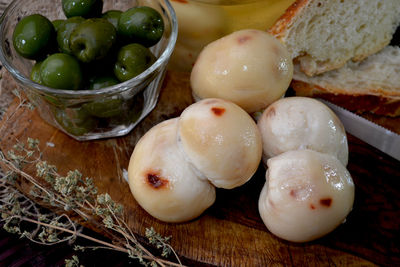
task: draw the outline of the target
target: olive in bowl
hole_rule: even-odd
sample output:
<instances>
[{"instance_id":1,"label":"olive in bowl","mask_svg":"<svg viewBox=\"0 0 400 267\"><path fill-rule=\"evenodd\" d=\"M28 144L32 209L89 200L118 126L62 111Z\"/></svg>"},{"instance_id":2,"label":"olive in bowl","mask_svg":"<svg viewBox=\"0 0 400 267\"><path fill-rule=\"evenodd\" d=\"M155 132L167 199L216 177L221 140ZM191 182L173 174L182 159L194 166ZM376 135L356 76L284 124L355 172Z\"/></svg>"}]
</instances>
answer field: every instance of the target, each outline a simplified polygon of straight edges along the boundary
<instances>
[{"instance_id":1,"label":"olive in bowl","mask_svg":"<svg viewBox=\"0 0 400 267\"><path fill-rule=\"evenodd\" d=\"M121 48L117 56L117 61L114 66L114 74L121 82L126 81L138 75L152 65L155 60L155 57L149 49L141 45L136 43L132 43Z\"/></svg>"},{"instance_id":2,"label":"olive in bowl","mask_svg":"<svg viewBox=\"0 0 400 267\"><path fill-rule=\"evenodd\" d=\"M116 30L118 27L118 22L120 17L123 12L120 10L108 10L107 12L103 13L101 17L109 21L115 28Z\"/></svg>"},{"instance_id":3,"label":"olive in bowl","mask_svg":"<svg viewBox=\"0 0 400 267\"><path fill-rule=\"evenodd\" d=\"M61 22L57 26L57 42L60 52L66 53L68 54L72 54L72 51L70 47L70 37L74 29L80 24L86 20L82 17L76 16L77 17L73 17Z\"/></svg>"},{"instance_id":4,"label":"olive in bowl","mask_svg":"<svg viewBox=\"0 0 400 267\"><path fill-rule=\"evenodd\" d=\"M127 42L131 42L140 43L147 47L150 47L156 44L161 38L163 34L164 28L164 23L162 18L160 14L155 9L145 6L141 6L132 8L122 13L118 21L118 33L125 38Z\"/></svg>"},{"instance_id":5,"label":"olive in bowl","mask_svg":"<svg viewBox=\"0 0 400 267\"><path fill-rule=\"evenodd\" d=\"M116 42L116 30L114 26L109 22L105 19L99 18L95 18L91 19L88 19L76 26L69 37L69 46L72 54L82 62L86 62L85 63L104 58L108 54L110 50Z\"/></svg>"},{"instance_id":6,"label":"olive in bowl","mask_svg":"<svg viewBox=\"0 0 400 267\"><path fill-rule=\"evenodd\" d=\"M26 58L33 59L40 59L44 58L49 51L51 51L55 38L55 30L52 23L45 16L38 14L32 14L21 19L17 24L13 32L13 44L17 52L22 56Z\"/></svg>"},{"instance_id":7,"label":"olive in bowl","mask_svg":"<svg viewBox=\"0 0 400 267\"><path fill-rule=\"evenodd\" d=\"M76 16L79 16L87 18L95 17L99 17L101 15L103 7L103 0L62 0L62 6L65 16L68 18Z\"/></svg>"},{"instance_id":8,"label":"olive in bowl","mask_svg":"<svg viewBox=\"0 0 400 267\"><path fill-rule=\"evenodd\" d=\"M76 90L80 88L82 81L82 73L79 62L72 56L67 54L61 53L56 53L46 58L40 65L40 76L41 84L53 88Z\"/></svg>"},{"instance_id":9,"label":"olive in bowl","mask_svg":"<svg viewBox=\"0 0 400 267\"><path fill-rule=\"evenodd\" d=\"M108 58L98 59L88 63L80 62L82 78L81 84L77 89L73 86L68 89L61 86L47 85L43 79L44 59L33 60L20 55L16 50L13 44L13 34L15 27L20 19L31 14L39 14L47 18L51 22L62 20L57 27L57 35L59 34L63 24L67 21L63 14L62 1L38 0L14 0L1 17L0 38L0 59L3 65L11 74L23 92L35 106L41 117L47 122L77 140L89 140L126 135L155 107L168 61L174 48L177 36L177 22L174 10L167 0L146 1L146 5L158 11L162 17L165 27L162 37L150 50L154 57L154 61L135 77L122 82L118 80L118 84L107 84L103 86L89 88L91 83L86 81L87 67L97 65ZM137 6L137 1L116 0L111 2L104 2L103 14L110 10L120 10L125 11ZM107 56L118 50L117 43L108 50ZM55 54L61 54L73 57L80 61L72 52L67 53L59 51ZM69 42L81 21L70 33ZM95 73L100 77L105 75L98 66L99 73ZM112 68L108 75L114 76ZM115 26L108 22L111 27L116 31Z\"/></svg>"}]
</instances>

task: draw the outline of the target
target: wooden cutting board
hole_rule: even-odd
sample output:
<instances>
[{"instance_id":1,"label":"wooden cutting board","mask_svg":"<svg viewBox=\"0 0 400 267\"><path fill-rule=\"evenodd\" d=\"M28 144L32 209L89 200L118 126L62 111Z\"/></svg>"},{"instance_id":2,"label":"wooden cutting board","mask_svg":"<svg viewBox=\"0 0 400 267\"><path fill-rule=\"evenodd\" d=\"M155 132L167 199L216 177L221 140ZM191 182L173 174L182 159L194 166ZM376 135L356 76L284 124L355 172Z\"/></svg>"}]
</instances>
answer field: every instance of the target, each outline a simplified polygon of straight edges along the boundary
<instances>
[{"instance_id":1,"label":"wooden cutting board","mask_svg":"<svg viewBox=\"0 0 400 267\"><path fill-rule=\"evenodd\" d=\"M191 265L244 266L344 266L371 266L375 265L392 266L400 266L400 163L352 136L348 136L350 153L348 167L356 185L355 205L346 222L329 235L310 243L297 244L284 241L274 236L266 229L259 216L257 207L258 197L265 180L265 169L261 165L255 176L245 186L232 190L217 190L217 202L200 217L188 223L174 224L163 223L151 217L136 203L123 176L123 170L127 169L130 156L138 139L155 124L166 119L179 116L182 110L192 102L188 74L167 72L159 102L156 108L138 127L125 137L87 142L78 142L44 122L35 111L24 108L16 109L18 101L14 101L0 125L0 147L2 151L9 151L17 140L25 140L29 137L36 138L41 141L40 147L43 152L43 159L57 166L61 174L65 174L68 170L79 169L84 176L93 177L96 185L101 193L109 193L113 199L124 205L129 226L140 235L144 235L145 228L152 226L163 235L172 235L171 244L183 260Z\"/></svg>"}]
</instances>

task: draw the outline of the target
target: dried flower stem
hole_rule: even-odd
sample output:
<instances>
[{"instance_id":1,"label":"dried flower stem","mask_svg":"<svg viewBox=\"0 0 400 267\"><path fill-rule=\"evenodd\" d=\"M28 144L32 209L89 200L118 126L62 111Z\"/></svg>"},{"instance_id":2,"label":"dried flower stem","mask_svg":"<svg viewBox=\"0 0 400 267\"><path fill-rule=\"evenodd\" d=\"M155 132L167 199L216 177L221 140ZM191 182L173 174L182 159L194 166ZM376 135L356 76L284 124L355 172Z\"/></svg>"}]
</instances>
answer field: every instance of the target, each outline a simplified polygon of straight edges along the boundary
<instances>
[{"instance_id":1,"label":"dried flower stem","mask_svg":"<svg viewBox=\"0 0 400 267\"><path fill-rule=\"evenodd\" d=\"M28 109L33 110L34 108L33 104L31 104L28 100L21 96L21 93L17 90L19 89L14 89L12 92L19 100L18 106L16 107L10 115L7 114L5 110L1 110L1 112L0 114L2 118L4 115L4 120L3 118L4 123L2 123L2 127L0 127L0 132L7 124L6 122L8 121L15 116L17 112L20 108L25 107L30 108ZM1 79L3 77L0 77L0 81Z\"/></svg>"},{"instance_id":2,"label":"dried flower stem","mask_svg":"<svg viewBox=\"0 0 400 267\"><path fill-rule=\"evenodd\" d=\"M45 223L25 217L21 216L11 215L13 214L9 213L11 217L20 219L21 220L28 222L46 227L52 228L57 230L69 233L105 246L104 248L112 249L119 252L128 253L128 249L118 246L112 244L92 237L76 231L74 231L53 225ZM163 264L167 264L169 266L182 266L182 264L178 264L165 260L144 255L143 258L150 260L155 260L162 266L166 266ZM94 248L99 248L97 247L91 247Z\"/></svg>"},{"instance_id":3,"label":"dried flower stem","mask_svg":"<svg viewBox=\"0 0 400 267\"><path fill-rule=\"evenodd\" d=\"M30 175L16 167L12 162L6 159L1 151L0 152L0 164L3 163L5 164L5 167L23 177L33 184L34 186L42 191L46 194L49 195L51 194L55 196L53 199L61 207L67 206L66 205L66 203L60 200L63 197L58 194L54 192L51 192L44 187L39 183ZM79 209L73 209L74 213L75 212L85 220L95 224L100 227L100 224L91 216ZM83 209L87 209L83 204L77 203L80 208ZM86 204L90 204L90 209L94 209L93 205L89 202L85 201ZM110 234L110 233L106 228L105 231L106 233ZM57 175L59 174L53 173L53 175ZM36 161L31 161L34 162Z\"/></svg>"},{"instance_id":4,"label":"dried flower stem","mask_svg":"<svg viewBox=\"0 0 400 267\"><path fill-rule=\"evenodd\" d=\"M86 239L103 245L107 247L109 247L117 251L123 252L126 253L128 252L127 249L122 248L98 239L89 236L79 232L67 229L46 223L40 222L41 221L31 219L26 217L14 215L11 213L7 213L13 218L17 218L21 220L35 224L46 227L52 228L61 231L69 233L73 235L81 237ZM50 244L45 244L48 245Z\"/></svg>"},{"instance_id":5,"label":"dried flower stem","mask_svg":"<svg viewBox=\"0 0 400 267\"><path fill-rule=\"evenodd\" d=\"M167 242L169 238L162 237L151 228L146 230L146 235L149 239L150 244L162 250L162 256L167 256L171 251L179 263L172 262L155 256L142 245L122 218L122 206L112 200L108 194L102 195L97 195L97 190L93 185L92 180L87 177L85 181L78 171L69 172L67 176L63 177L58 174L55 167L40 160L41 154L37 146L39 141L28 138L29 150L25 149L23 145L17 144L17 150L26 155L15 154L14 150L9 155L11 159L7 159L0 149L0 165L12 174L16 174L30 182L34 187L32 192L33 196L49 203L53 206L74 212L87 221L93 222L111 236L119 245L106 242L81 233L69 217L64 214L60 216L48 218L44 221L38 219L40 214L36 207L34 202L29 199L18 202L14 199L7 201L0 199L0 208L7 221L6 225L12 231L20 233L21 231L18 227L20 220L34 224L38 227L29 233L24 232L22 235L35 242L49 245L67 241L72 241L79 237L86 239L101 245L105 248L125 253L147 266L183 266L173 248ZM45 187L32 176L22 170L22 167L36 162L37 174L54 188L49 189ZM32 143L36 148L39 155L35 160L28 160L33 156ZM58 233L53 231L65 232L72 236L58 238ZM125 241L109 232L109 229L119 234ZM11 182L5 179L1 179L2 184ZM23 194L17 194L15 188L13 191L21 199ZM102 225L94 217L103 219ZM10 225L17 218L16 226ZM14 210L11 205L17 205L18 209ZM37 234L40 242L33 239ZM8 193L0 191L2 197ZM23 211L19 206L24 206ZM39 232L42 227L42 232Z\"/></svg>"}]
</instances>

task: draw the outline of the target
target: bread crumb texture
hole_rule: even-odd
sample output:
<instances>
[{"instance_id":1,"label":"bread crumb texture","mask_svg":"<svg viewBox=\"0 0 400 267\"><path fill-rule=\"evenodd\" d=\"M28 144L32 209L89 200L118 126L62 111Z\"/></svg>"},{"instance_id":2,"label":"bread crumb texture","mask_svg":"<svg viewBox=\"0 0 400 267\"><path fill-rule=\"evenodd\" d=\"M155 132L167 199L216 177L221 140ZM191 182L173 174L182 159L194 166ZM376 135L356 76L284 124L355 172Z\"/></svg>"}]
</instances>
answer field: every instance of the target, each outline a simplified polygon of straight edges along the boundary
<instances>
[{"instance_id":1,"label":"bread crumb texture","mask_svg":"<svg viewBox=\"0 0 400 267\"><path fill-rule=\"evenodd\" d=\"M400 98L400 47L394 46L388 46L379 52L360 62L354 62L350 61L343 67L339 69L330 71L313 77L309 77L300 71L299 66L295 66L294 80L300 81L319 86L323 88L328 92L355 95L372 95Z\"/></svg>"},{"instance_id":2,"label":"bread crumb texture","mask_svg":"<svg viewBox=\"0 0 400 267\"><path fill-rule=\"evenodd\" d=\"M400 5L399 0L366 0L362 1L356 0L331 0L327 1L297 0L269 31L284 43L294 59L300 64L301 70L310 76L342 67L348 60L359 61L379 51L389 44L396 29L400 22Z\"/></svg>"},{"instance_id":3,"label":"bread crumb texture","mask_svg":"<svg viewBox=\"0 0 400 267\"><path fill-rule=\"evenodd\" d=\"M379 52L370 56L361 62L347 62L344 67L317 75L310 77L301 72L299 66L295 66L293 80L291 86L296 91L296 95L314 97L319 97L335 103L352 111L361 112L370 112L381 115L395 117L400 116L400 47L396 46L388 46Z\"/></svg>"}]
</instances>

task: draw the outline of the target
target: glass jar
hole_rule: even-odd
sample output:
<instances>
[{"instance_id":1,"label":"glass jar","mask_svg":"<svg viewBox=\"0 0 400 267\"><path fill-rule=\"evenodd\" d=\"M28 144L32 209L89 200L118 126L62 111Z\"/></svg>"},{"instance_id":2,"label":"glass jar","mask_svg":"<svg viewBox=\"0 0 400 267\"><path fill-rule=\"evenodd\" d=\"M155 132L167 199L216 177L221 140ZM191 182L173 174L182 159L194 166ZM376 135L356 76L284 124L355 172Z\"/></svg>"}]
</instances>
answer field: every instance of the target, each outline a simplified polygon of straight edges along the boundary
<instances>
[{"instance_id":1,"label":"glass jar","mask_svg":"<svg viewBox=\"0 0 400 267\"><path fill-rule=\"evenodd\" d=\"M176 12L179 26L179 31L178 38L174 52L171 58L170 65L171 69L182 71L190 71L200 51L209 43L237 30L252 28L252 29L267 30L284 12L295 0L170 0Z\"/></svg>"},{"instance_id":2,"label":"glass jar","mask_svg":"<svg viewBox=\"0 0 400 267\"><path fill-rule=\"evenodd\" d=\"M0 59L3 65L12 75L19 87L34 105L44 120L77 140L89 140L120 136L127 134L146 116L150 113L156 105L167 64L174 48L177 36L177 23L174 10L168 0L124 0L104 1L103 12L113 9L124 11L135 6L150 6L158 11L163 17L165 28L163 36L159 42L150 49L157 59L152 65L139 75L129 80L116 85L94 90L64 90L50 88L36 83L29 79L31 70L35 62L22 57L16 52L12 44L12 37L15 26L22 17L37 13L45 16L51 20L60 19L65 19L62 8L61 1L45 0L14 0L5 11L0 19Z\"/></svg>"}]
</instances>

